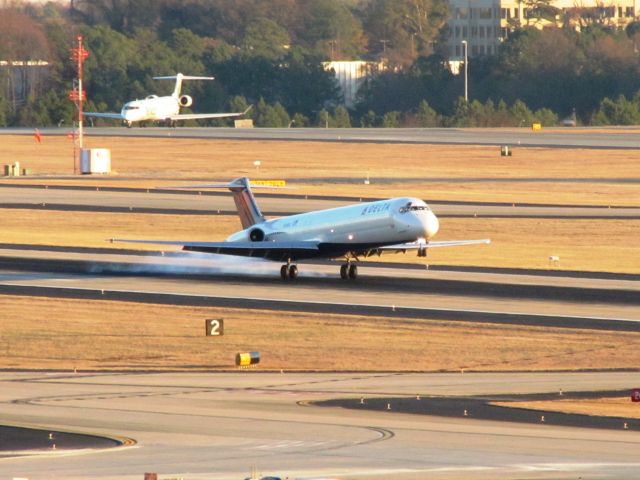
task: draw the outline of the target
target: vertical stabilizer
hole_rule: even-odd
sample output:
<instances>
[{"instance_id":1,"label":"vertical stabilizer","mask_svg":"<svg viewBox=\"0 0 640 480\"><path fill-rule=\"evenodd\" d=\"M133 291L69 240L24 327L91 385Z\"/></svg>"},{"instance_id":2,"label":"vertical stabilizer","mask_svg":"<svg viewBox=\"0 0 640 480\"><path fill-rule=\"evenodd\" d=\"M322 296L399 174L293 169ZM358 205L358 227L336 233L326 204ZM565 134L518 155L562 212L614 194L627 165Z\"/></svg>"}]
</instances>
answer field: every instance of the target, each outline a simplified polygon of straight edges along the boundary
<instances>
[{"instance_id":1,"label":"vertical stabilizer","mask_svg":"<svg viewBox=\"0 0 640 480\"><path fill-rule=\"evenodd\" d=\"M172 96L175 98L179 98L181 93L181 88L182 84L183 76L180 72L174 77L176 78L176 82L174 90Z\"/></svg>"},{"instance_id":2,"label":"vertical stabilizer","mask_svg":"<svg viewBox=\"0 0 640 480\"><path fill-rule=\"evenodd\" d=\"M229 190L233 193L233 197L239 214L242 226L245 229L255 224L266 220L260 211L250 187L250 180L246 177L242 177L234 180L228 184Z\"/></svg>"}]
</instances>

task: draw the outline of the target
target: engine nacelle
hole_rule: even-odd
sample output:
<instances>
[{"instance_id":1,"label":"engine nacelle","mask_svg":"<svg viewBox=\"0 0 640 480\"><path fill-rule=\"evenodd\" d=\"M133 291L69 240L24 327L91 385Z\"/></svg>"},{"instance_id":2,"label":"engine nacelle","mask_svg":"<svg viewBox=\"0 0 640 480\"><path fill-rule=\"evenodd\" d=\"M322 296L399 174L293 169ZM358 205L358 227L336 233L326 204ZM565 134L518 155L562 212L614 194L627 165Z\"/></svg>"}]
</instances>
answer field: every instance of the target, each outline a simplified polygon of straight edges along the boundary
<instances>
[{"instance_id":1,"label":"engine nacelle","mask_svg":"<svg viewBox=\"0 0 640 480\"><path fill-rule=\"evenodd\" d=\"M258 228L253 228L249 233L249 239L253 242L260 242L264 240L265 239L265 235L264 231Z\"/></svg>"},{"instance_id":2,"label":"engine nacelle","mask_svg":"<svg viewBox=\"0 0 640 480\"><path fill-rule=\"evenodd\" d=\"M182 107L188 107L192 105L193 101L192 97L191 97L187 95L182 95L179 99L179 105Z\"/></svg>"}]
</instances>

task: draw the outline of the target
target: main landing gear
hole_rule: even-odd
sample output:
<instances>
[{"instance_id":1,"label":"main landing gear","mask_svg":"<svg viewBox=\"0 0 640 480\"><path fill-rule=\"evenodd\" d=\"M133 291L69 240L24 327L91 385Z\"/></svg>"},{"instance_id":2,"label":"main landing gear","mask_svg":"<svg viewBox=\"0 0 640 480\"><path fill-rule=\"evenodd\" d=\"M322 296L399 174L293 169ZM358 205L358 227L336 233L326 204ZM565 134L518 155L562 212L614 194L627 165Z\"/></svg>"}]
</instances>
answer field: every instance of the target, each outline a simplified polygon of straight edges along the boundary
<instances>
[{"instance_id":1,"label":"main landing gear","mask_svg":"<svg viewBox=\"0 0 640 480\"><path fill-rule=\"evenodd\" d=\"M354 280L358 277L358 272L357 265L350 263L346 263L340 266L340 275L343 280L350 279Z\"/></svg>"},{"instance_id":2,"label":"main landing gear","mask_svg":"<svg viewBox=\"0 0 640 480\"><path fill-rule=\"evenodd\" d=\"M358 277L358 269L356 264L352 263L346 263L340 266L340 275L343 280L349 279L354 280ZM280 275L283 280L295 280L298 276L298 269L297 265L288 263L282 265L280 271Z\"/></svg>"},{"instance_id":3,"label":"main landing gear","mask_svg":"<svg viewBox=\"0 0 640 480\"><path fill-rule=\"evenodd\" d=\"M292 280L297 278L298 274L298 269L296 265L288 264L284 264L286 265L282 265L280 272L281 277L283 280L292 279Z\"/></svg>"}]
</instances>

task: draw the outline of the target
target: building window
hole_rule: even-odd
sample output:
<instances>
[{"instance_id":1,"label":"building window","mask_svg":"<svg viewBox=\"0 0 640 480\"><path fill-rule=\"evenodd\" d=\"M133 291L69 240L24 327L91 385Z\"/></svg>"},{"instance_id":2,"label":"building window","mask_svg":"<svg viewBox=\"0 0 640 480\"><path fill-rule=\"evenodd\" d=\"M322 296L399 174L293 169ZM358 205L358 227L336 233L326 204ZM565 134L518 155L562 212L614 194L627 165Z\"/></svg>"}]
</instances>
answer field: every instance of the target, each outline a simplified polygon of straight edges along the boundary
<instances>
[{"instance_id":1,"label":"building window","mask_svg":"<svg viewBox=\"0 0 640 480\"><path fill-rule=\"evenodd\" d=\"M626 17L634 17L634 7L626 7L625 13L626 11Z\"/></svg>"},{"instance_id":2,"label":"building window","mask_svg":"<svg viewBox=\"0 0 640 480\"><path fill-rule=\"evenodd\" d=\"M462 37L464 38L468 38L468 28L467 26L463 26L462 29Z\"/></svg>"},{"instance_id":3,"label":"building window","mask_svg":"<svg viewBox=\"0 0 640 480\"><path fill-rule=\"evenodd\" d=\"M485 27L483 26L479 26L479 36L480 38L484 38L485 36Z\"/></svg>"},{"instance_id":4,"label":"building window","mask_svg":"<svg viewBox=\"0 0 640 480\"><path fill-rule=\"evenodd\" d=\"M461 7L456 9L456 18L459 19L465 19L469 18L469 9L465 7Z\"/></svg>"},{"instance_id":5,"label":"building window","mask_svg":"<svg viewBox=\"0 0 640 480\"><path fill-rule=\"evenodd\" d=\"M460 45L456 45L455 48L455 55L456 57L460 57L461 56Z\"/></svg>"},{"instance_id":6,"label":"building window","mask_svg":"<svg viewBox=\"0 0 640 480\"><path fill-rule=\"evenodd\" d=\"M511 10L508 8L501 8L501 18L503 19L507 19L507 20L511 18Z\"/></svg>"},{"instance_id":7,"label":"building window","mask_svg":"<svg viewBox=\"0 0 640 480\"><path fill-rule=\"evenodd\" d=\"M492 10L491 6L486 8L479 8L479 18L484 19L491 19L492 17Z\"/></svg>"},{"instance_id":8,"label":"building window","mask_svg":"<svg viewBox=\"0 0 640 480\"><path fill-rule=\"evenodd\" d=\"M477 37L478 29L478 27L474 25L472 25L471 28L471 37L473 38Z\"/></svg>"},{"instance_id":9,"label":"building window","mask_svg":"<svg viewBox=\"0 0 640 480\"><path fill-rule=\"evenodd\" d=\"M471 51L472 55L477 56L478 54L478 47L477 45L473 45L471 49Z\"/></svg>"},{"instance_id":10,"label":"building window","mask_svg":"<svg viewBox=\"0 0 640 480\"><path fill-rule=\"evenodd\" d=\"M455 26L455 38L460 38L460 26Z\"/></svg>"}]
</instances>

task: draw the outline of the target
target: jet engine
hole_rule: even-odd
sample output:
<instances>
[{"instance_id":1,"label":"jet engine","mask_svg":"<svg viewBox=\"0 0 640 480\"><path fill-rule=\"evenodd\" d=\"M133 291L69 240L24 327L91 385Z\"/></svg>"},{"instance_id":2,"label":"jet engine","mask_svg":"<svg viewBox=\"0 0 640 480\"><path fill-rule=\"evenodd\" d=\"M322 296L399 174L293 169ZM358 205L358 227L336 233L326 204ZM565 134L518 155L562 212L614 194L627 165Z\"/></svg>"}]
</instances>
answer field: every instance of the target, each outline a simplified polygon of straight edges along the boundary
<instances>
[{"instance_id":1,"label":"jet engine","mask_svg":"<svg viewBox=\"0 0 640 480\"><path fill-rule=\"evenodd\" d=\"M193 101L192 97L191 97L187 95L182 95L179 99L179 105L182 107L188 107L192 105Z\"/></svg>"},{"instance_id":2,"label":"jet engine","mask_svg":"<svg viewBox=\"0 0 640 480\"><path fill-rule=\"evenodd\" d=\"M264 240L265 239L265 235L264 231L258 228L253 228L249 233L249 237L252 242L259 242Z\"/></svg>"}]
</instances>

